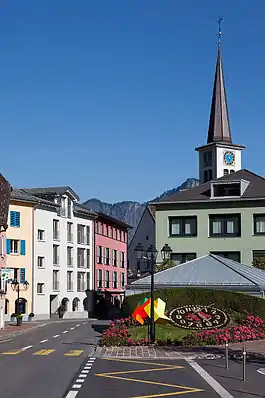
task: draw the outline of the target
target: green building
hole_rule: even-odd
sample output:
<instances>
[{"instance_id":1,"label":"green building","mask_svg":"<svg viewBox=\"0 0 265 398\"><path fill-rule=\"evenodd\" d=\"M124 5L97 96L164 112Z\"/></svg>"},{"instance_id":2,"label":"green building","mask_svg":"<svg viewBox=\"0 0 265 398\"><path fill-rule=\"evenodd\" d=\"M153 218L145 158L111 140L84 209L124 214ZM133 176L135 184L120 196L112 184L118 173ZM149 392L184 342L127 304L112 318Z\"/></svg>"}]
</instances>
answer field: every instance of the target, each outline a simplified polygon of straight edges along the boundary
<instances>
[{"instance_id":1,"label":"green building","mask_svg":"<svg viewBox=\"0 0 265 398\"><path fill-rule=\"evenodd\" d=\"M200 184L195 187L164 198L160 201L153 204L156 210L156 247L161 249L167 242L172 250L172 259L178 264L212 253L250 266L255 258L265 258L265 179L246 169L241 169L241 157L244 146L233 143L230 128L220 45L219 41L209 126L207 144L195 149L199 154L199 176ZM162 261L159 252L157 262Z\"/></svg>"}]
</instances>

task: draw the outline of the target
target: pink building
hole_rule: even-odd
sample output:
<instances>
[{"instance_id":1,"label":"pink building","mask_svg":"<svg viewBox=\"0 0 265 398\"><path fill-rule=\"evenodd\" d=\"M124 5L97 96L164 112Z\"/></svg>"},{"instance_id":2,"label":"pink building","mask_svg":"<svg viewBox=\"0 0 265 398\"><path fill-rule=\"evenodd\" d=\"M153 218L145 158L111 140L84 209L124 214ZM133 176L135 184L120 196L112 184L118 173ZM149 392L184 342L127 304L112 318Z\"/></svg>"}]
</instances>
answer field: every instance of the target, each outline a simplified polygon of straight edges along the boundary
<instances>
[{"instance_id":1,"label":"pink building","mask_svg":"<svg viewBox=\"0 0 265 398\"><path fill-rule=\"evenodd\" d=\"M120 303L123 301L127 280L128 231L131 227L128 225L103 213L98 213L98 218L94 221L95 245L95 289L99 294L103 294L106 299L110 300L114 305L116 297Z\"/></svg>"}]
</instances>

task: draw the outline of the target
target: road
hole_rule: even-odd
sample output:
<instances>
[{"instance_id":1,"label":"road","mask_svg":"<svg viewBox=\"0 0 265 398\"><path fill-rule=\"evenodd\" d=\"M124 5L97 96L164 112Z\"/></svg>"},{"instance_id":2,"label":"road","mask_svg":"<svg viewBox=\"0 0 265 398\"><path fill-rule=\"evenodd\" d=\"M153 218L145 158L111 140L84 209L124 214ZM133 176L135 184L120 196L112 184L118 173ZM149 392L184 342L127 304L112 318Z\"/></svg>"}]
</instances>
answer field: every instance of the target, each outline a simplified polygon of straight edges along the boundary
<instances>
[{"instance_id":1,"label":"road","mask_svg":"<svg viewBox=\"0 0 265 398\"><path fill-rule=\"evenodd\" d=\"M84 320L82 321L65 321L47 324L42 327L35 328L13 338L0 342L0 398L12 398L16 397L25 398L60 398L64 396L71 382L84 362L91 354L94 350L96 341L99 334L95 332L91 326L92 322Z\"/></svg>"},{"instance_id":2,"label":"road","mask_svg":"<svg viewBox=\"0 0 265 398\"><path fill-rule=\"evenodd\" d=\"M224 366L224 360L201 360L197 361L181 359L164 360L160 359L94 358L94 350L102 323L88 320L84 321L65 321L52 323L33 329L15 337L0 342L0 398L48 398L143 398L166 397L182 395L203 398L240 398L254 398L265 397L265 360L259 363L251 362L247 364L247 381L242 382L242 363L230 360L228 371ZM263 367L261 373L256 371Z\"/></svg>"}]
</instances>

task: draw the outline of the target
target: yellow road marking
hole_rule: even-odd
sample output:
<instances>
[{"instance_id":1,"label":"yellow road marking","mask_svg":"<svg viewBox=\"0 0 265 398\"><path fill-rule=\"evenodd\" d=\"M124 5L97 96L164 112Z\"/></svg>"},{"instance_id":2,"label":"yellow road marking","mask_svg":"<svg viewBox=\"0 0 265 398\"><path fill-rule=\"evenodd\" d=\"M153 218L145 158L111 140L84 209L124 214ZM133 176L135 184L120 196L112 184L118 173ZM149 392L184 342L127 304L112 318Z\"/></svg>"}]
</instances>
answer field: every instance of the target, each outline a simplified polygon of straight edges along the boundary
<instances>
[{"instance_id":1,"label":"yellow road marking","mask_svg":"<svg viewBox=\"0 0 265 398\"><path fill-rule=\"evenodd\" d=\"M20 353L24 350L20 349L14 349L16 350L11 350L7 352L4 352L1 354L6 355L15 355Z\"/></svg>"},{"instance_id":2,"label":"yellow road marking","mask_svg":"<svg viewBox=\"0 0 265 398\"><path fill-rule=\"evenodd\" d=\"M38 351L32 355L42 355L40 356L48 355L56 350L53 349L43 349L39 351Z\"/></svg>"},{"instance_id":3,"label":"yellow road marking","mask_svg":"<svg viewBox=\"0 0 265 398\"><path fill-rule=\"evenodd\" d=\"M0 344L3 343L9 342L14 340L12 339L7 339L6 340L2 340L1 339Z\"/></svg>"},{"instance_id":4,"label":"yellow road marking","mask_svg":"<svg viewBox=\"0 0 265 398\"><path fill-rule=\"evenodd\" d=\"M158 366L158 368L141 369L113 372L106 373L96 374L96 376L102 377L124 381L129 381L133 382L146 384L151 385L155 385L163 387L167 387L175 389L179 389L182 391L173 391L168 393L164 393L152 395L148 395L133 397L131 398L146 398L165 397L191 393L200 392L204 391L203 389L195 388L179 385L171 384L148 380L131 378L127 377L121 377L117 375L123 375L127 374L128 375L134 373L162 371L167 371L175 369L183 369L185 366L181 366L169 364L164 364L152 362L144 362L140 361L123 359L109 358L103 358L106 360L121 362L135 363L139 364L152 365Z\"/></svg>"},{"instance_id":5,"label":"yellow road marking","mask_svg":"<svg viewBox=\"0 0 265 398\"><path fill-rule=\"evenodd\" d=\"M104 358L104 360L113 361L122 362L135 363L139 364L154 365L158 366L171 368L171 367L175 365L170 365L163 363L164 364L152 362L147 362L132 360L124 359L108 358Z\"/></svg>"},{"instance_id":6,"label":"yellow road marking","mask_svg":"<svg viewBox=\"0 0 265 398\"><path fill-rule=\"evenodd\" d=\"M113 375L126 374L131 373L129 374L135 373L150 372L159 371L175 369L182 369L185 367L183 366L173 366L169 368L168 367L162 368L143 369L137 370L123 371L117 372L113 372L101 374L97 374L97 376L104 375Z\"/></svg>"},{"instance_id":7,"label":"yellow road marking","mask_svg":"<svg viewBox=\"0 0 265 398\"><path fill-rule=\"evenodd\" d=\"M80 356L84 350L72 350L68 351L68 352L64 354L64 356L68 356L73 357Z\"/></svg>"}]
</instances>

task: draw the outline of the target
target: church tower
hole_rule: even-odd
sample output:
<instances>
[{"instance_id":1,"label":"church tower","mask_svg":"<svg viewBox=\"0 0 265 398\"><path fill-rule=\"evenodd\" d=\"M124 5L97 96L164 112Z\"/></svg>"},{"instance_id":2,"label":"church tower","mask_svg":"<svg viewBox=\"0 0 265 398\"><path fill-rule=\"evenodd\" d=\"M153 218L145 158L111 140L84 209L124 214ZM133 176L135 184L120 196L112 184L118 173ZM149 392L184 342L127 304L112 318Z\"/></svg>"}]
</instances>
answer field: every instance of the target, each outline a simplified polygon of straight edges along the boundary
<instances>
[{"instance_id":1,"label":"church tower","mask_svg":"<svg viewBox=\"0 0 265 398\"><path fill-rule=\"evenodd\" d=\"M199 153L199 175L200 183L202 183L219 178L225 175L230 174L241 169L241 152L245 147L240 145L234 144L232 142L228 112L227 100L225 88L221 51L221 46L220 37L221 39L220 18L219 22L218 43L218 50L215 74L213 92L207 141L206 145L196 148Z\"/></svg>"}]
</instances>

